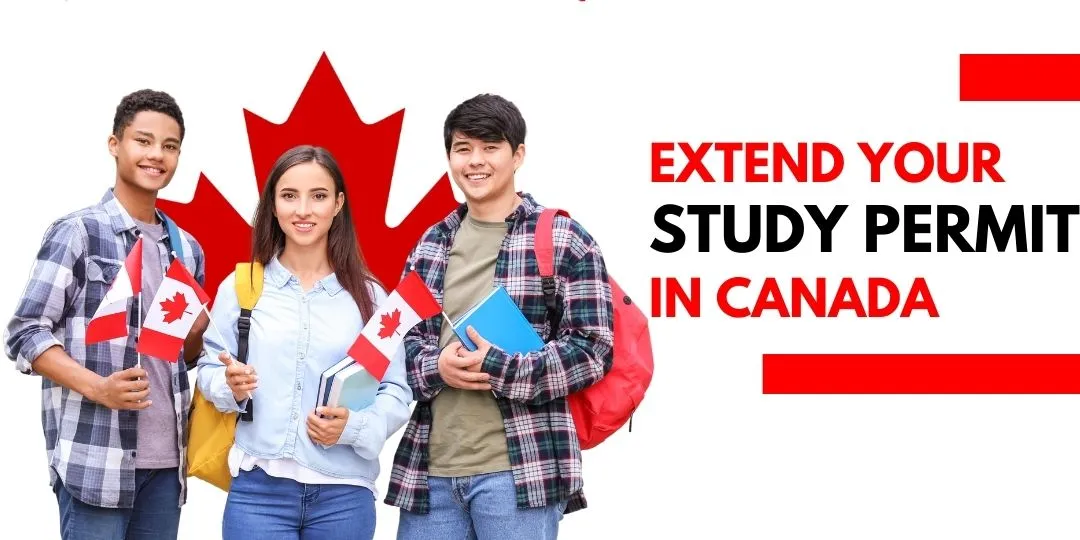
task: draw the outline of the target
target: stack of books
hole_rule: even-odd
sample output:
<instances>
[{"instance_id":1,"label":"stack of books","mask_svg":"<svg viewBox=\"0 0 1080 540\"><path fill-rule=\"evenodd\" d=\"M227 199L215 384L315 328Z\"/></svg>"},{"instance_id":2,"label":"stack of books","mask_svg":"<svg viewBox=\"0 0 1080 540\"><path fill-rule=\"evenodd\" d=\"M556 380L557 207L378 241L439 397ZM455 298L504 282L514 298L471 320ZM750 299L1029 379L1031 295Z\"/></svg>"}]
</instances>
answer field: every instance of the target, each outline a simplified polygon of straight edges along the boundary
<instances>
[{"instance_id":1,"label":"stack of books","mask_svg":"<svg viewBox=\"0 0 1080 540\"><path fill-rule=\"evenodd\" d=\"M318 405L330 407L344 407L352 411L357 411L365 408L373 403L380 384L363 366L350 357L346 357L338 363L324 371L321 376L318 398Z\"/></svg>"}]
</instances>

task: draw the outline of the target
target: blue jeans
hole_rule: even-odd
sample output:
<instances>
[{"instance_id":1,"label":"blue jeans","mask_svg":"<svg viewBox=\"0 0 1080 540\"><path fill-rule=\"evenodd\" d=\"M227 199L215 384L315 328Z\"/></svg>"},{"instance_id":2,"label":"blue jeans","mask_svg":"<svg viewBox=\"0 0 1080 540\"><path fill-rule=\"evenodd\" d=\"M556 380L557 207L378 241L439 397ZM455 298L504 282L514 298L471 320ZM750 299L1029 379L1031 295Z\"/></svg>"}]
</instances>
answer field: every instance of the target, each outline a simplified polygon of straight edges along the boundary
<instances>
[{"instance_id":1,"label":"blue jeans","mask_svg":"<svg viewBox=\"0 0 1080 540\"><path fill-rule=\"evenodd\" d=\"M566 506L565 502L554 503L542 508L520 509L516 507L516 496L512 472L507 471L464 477L429 477L430 509L429 514L418 514L401 510L397 540L457 539L480 540L510 539L519 540L547 540L557 538L558 526Z\"/></svg>"},{"instance_id":2,"label":"blue jeans","mask_svg":"<svg viewBox=\"0 0 1080 540\"><path fill-rule=\"evenodd\" d=\"M100 507L87 504L73 497L58 478L53 487L59 507L61 538L65 540L139 540L176 539L181 511L179 506L180 484L177 468L163 469L136 469L135 474L135 494L134 507L129 509Z\"/></svg>"},{"instance_id":3,"label":"blue jeans","mask_svg":"<svg viewBox=\"0 0 1080 540\"><path fill-rule=\"evenodd\" d=\"M251 539L260 540L373 539L376 519L374 495L368 488L349 485L321 484L303 484L290 479L270 476L258 466L249 471L240 470L239 475L233 479L226 503L222 528L223 540Z\"/></svg>"}]
</instances>

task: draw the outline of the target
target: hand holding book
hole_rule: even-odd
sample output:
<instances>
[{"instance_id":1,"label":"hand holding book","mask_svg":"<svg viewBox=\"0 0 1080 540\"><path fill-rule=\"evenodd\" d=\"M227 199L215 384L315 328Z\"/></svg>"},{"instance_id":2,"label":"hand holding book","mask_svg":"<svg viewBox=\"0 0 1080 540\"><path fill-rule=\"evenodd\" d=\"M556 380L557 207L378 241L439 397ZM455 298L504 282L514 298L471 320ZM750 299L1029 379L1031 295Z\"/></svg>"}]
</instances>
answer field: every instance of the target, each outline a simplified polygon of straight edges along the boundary
<instances>
[{"instance_id":1,"label":"hand holding book","mask_svg":"<svg viewBox=\"0 0 1080 540\"><path fill-rule=\"evenodd\" d=\"M473 326L469 325L466 329L466 334L469 338L476 348L473 352L478 355L482 359L486 356L492 344L480 335L480 334Z\"/></svg>"},{"instance_id":2,"label":"hand holding book","mask_svg":"<svg viewBox=\"0 0 1080 540\"><path fill-rule=\"evenodd\" d=\"M469 350L460 342L454 342L447 345L442 351L438 360L438 370L444 382L451 387L467 390L491 390L489 382L490 375L481 371L480 368L483 361L483 355Z\"/></svg>"},{"instance_id":3,"label":"hand holding book","mask_svg":"<svg viewBox=\"0 0 1080 540\"><path fill-rule=\"evenodd\" d=\"M541 349L544 343L518 306L503 287L496 285L489 294L463 315L451 323L454 332L468 350L479 352L481 345L473 340L474 335L484 342L483 353L485 356L492 345L508 354L527 353Z\"/></svg>"},{"instance_id":4,"label":"hand holding book","mask_svg":"<svg viewBox=\"0 0 1080 540\"><path fill-rule=\"evenodd\" d=\"M344 407L318 407L307 416L307 432L310 439L314 442L328 447L337 443L346 426L350 410Z\"/></svg>"}]
</instances>

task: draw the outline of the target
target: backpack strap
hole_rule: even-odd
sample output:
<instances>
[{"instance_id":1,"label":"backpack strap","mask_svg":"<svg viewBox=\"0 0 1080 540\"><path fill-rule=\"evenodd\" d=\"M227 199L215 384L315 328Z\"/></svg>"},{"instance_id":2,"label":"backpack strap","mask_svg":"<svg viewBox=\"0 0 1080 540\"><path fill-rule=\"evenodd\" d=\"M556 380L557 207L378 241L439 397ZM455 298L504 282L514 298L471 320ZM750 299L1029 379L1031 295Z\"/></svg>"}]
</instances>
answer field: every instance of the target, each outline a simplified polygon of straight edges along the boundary
<instances>
[{"instance_id":1,"label":"backpack strap","mask_svg":"<svg viewBox=\"0 0 1080 540\"><path fill-rule=\"evenodd\" d=\"M166 227L168 235L168 242L170 250L175 253L176 258L183 261L184 254L182 238L178 228L174 221L162 212L160 213Z\"/></svg>"},{"instance_id":2,"label":"backpack strap","mask_svg":"<svg viewBox=\"0 0 1080 540\"><path fill-rule=\"evenodd\" d=\"M163 222L167 232L166 243L170 252L167 256L170 261L179 259L183 265L184 250L182 237L178 227L174 221L168 216L164 212L158 211L158 213ZM186 370L192 370L197 366L198 358L190 363L184 362Z\"/></svg>"},{"instance_id":3,"label":"backpack strap","mask_svg":"<svg viewBox=\"0 0 1080 540\"><path fill-rule=\"evenodd\" d=\"M234 275L234 285L240 308L240 315L238 321L238 346L237 361L247 364L248 345L250 328L250 322L252 311L262 291L263 285L263 266L257 262L250 263L237 263ZM249 400L246 411L240 414L240 420L249 421L253 420L253 400Z\"/></svg>"},{"instance_id":4,"label":"backpack strap","mask_svg":"<svg viewBox=\"0 0 1080 540\"><path fill-rule=\"evenodd\" d=\"M553 340L557 334L562 315L561 306L557 298L557 285L554 268L553 223L556 215L570 216L565 210L551 208L544 208L539 217L534 232L534 250L542 282L542 287L550 325L550 331L547 341Z\"/></svg>"}]
</instances>

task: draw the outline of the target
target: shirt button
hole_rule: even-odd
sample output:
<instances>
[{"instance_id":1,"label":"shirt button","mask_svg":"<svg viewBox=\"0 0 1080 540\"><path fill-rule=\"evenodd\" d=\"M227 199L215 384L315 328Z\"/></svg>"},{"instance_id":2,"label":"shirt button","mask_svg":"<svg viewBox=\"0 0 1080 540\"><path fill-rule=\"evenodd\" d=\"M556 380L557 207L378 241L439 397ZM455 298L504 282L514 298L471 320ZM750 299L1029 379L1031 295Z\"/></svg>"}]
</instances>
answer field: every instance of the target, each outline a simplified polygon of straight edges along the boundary
<instances>
[{"instance_id":1,"label":"shirt button","mask_svg":"<svg viewBox=\"0 0 1080 540\"><path fill-rule=\"evenodd\" d=\"M295 420L298 418L298 414L295 412L293 412L292 415L292 419Z\"/></svg>"},{"instance_id":2,"label":"shirt button","mask_svg":"<svg viewBox=\"0 0 1080 540\"><path fill-rule=\"evenodd\" d=\"M296 387L297 390L301 390L301 385L299 382Z\"/></svg>"}]
</instances>

